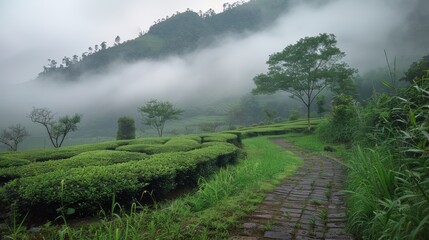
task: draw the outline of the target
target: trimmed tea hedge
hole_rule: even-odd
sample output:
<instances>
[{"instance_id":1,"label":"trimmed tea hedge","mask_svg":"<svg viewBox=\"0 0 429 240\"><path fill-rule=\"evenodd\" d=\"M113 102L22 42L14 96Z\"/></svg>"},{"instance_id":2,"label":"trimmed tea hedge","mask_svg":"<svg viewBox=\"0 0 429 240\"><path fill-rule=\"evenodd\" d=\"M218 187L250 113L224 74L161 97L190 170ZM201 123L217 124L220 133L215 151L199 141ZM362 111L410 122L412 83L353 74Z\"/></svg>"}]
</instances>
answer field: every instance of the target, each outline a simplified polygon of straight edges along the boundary
<instances>
[{"instance_id":1,"label":"trimmed tea hedge","mask_svg":"<svg viewBox=\"0 0 429 240\"><path fill-rule=\"evenodd\" d=\"M26 159L21 159L13 156L5 155L0 155L0 171L1 169L1 168L5 168L10 167L26 165L32 162Z\"/></svg>"},{"instance_id":2,"label":"trimmed tea hedge","mask_svg":"<svg viewBox=\"0 0 429 240\"><path fill-rule=\"evenodd\" d=\"M22 166L16 167L12 167L0 169L0 184L11 180L17 178L33 176L50 172L66 169L91 166L105 166L135 160L141 160L148 157L146 154L140 153L124 152L108 150L99 150L95 151L90 151L82 153L68 159L58 160L54 160L43 162L37 162Z\"/></svg>"},{"instance_id":3,"label":"trimmed tea hedge","mask_svg":"<svg viewBox=\"0 0 429 240\"><path fill-rule=\"evenodd\" d=\"M139 152L149 154L151 155L154 154L172 152L183 152L192 150L200 147L200 140L199 136L197 141L196 138L184 137L176 137L178 138L173 138L164 144L135 144L118 147L116 150L120 151Z\"/></svg>"},{"instance_id":4,"label":"trimmed tea hedge","mask_svg":"<svg viewBox=\"0 0 429 240\"><path fill-rule=\"evenodd\" d=\"M115 141L113 142L106 142L102 143L81 145L64 147L55 149L40 149L20 152L12 153L8 153L2 156L14 157L17 158L30 160L32 162L40 162L52 160L66 159L77 155L84 152L99 150L113 150L119 146L129 143L125 141Z\"/></svg>"},{"instance_id":5,"label":"trimmed tea hedge","mask_svg":"<svg viewBox=\"0 0 429 240\"><path fill-rule=\"evenodd\" d=\"M226 142L231 143L237 146L240 146L241 144L241 139L240 139L238 134L228 133L219 133L215 134L203 135L200 137L202 138L202 142Z\"/></svg>"},{"instance_id":6,"label":"trimmed tea hedge","mask_svg":"<svg viewBox=\"0 0 429 240\"><path fill-rule=\"evenodd\" d=\"M162 153L154 155L144 161L133 161L106 166L90 166L83 168L75 168L57 171L30 177L19 178L7 183L4 187L8 201L17 205L17 209L22 213L29 211L36 212L42 210L45 215L53 217L58 215L55 210L62 207L75 209L77 214L82 215L95 214L100 208L109 206L113 194L118 200L129 201L134 198L138 199L144 191L152 191L156 197L168 193L179 185L190 184L195 184L200 176L205 176L213 172L213 169L224 164L236 161L239 151L234 145L226 143L218 143L216 144L202 144L202 148L187 152ZM61 185L62 180L64 184L62 189Z\"/></svg>"},{"instance_id":7,"label":"trimmed tea hedge","mask_svg":"<svg viewBox=\"0 0 429 240\"><path fill-rule=\"evenodd\" d=\"M264 135L280 135L292 132L299 132L306 131L307 127L307 120L297 120L297 121L281 123L279 124L264 125L260 126L252 127L241 128L233 131L226 131L229 133L236 134L243 138L247 138L259 136ZM313 127L317 126L323 119L311 119L312 128Z\"/></svg>"}]
</instances>

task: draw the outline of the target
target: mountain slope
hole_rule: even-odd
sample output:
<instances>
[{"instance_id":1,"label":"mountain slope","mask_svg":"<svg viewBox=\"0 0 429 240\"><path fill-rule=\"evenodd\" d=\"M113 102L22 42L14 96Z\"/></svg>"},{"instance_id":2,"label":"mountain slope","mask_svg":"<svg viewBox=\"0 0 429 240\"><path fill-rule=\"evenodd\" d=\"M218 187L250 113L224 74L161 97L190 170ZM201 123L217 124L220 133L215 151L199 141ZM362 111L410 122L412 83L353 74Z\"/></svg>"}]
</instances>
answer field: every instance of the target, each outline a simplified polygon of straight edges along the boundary
<instances>
[{"instance_id":1,"label":"mountain slope","mask_svg":"<svg viewBox=\"0 0 429 240\"><path fill-rule=\"evenodd\" d=\"M171 17L152 26L147 33L135 39L89 54L83 55L79 60L62 64L58 68L56 63L46 67L44 71L40 73L37 79L46 79L60 81L73 81L77 80L84 74L91 74L103 72L111 64L118 61L132 62L144 59L152 59L161 58L170 55L187 53L197 48L206 46L222 35L231 33L238 34L248 31L256 31L265 27L274 21L283 13L288 9L290 0L254 0L241 4L226 5L225 9L222 13L216 14L211 10L199 14L189 10L185 12L176 14Z\"/></svg>"}]
</instances>

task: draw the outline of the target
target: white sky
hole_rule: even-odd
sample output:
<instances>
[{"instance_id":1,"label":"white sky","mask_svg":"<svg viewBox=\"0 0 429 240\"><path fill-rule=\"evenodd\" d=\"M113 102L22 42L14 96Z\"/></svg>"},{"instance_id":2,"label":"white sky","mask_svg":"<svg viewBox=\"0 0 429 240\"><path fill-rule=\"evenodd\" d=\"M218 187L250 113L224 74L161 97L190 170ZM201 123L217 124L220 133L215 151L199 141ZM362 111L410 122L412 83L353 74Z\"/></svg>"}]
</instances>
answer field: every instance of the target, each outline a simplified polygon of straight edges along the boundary
<instances>
[{"instance_id":1,"label":"white sky","mask_svg":"<svg viewBox=\"0 0 429 240\"><path fill-rule=\"evenodd\" d=\"M201 10L204 12L210 8L220 13L222 6L228 0L86 0L0 0L0 83L17 83L33 79L42 70L42 66L47 64L47 59L52 58L60 62L64 56L80 55L90 46L106 41L110 46L118 34L123 41L137 37L140 30L147 31L154 21L166 16L170 16L177 11L182 12L189 8L195 11Z\"/></svg>"}]
</instances>

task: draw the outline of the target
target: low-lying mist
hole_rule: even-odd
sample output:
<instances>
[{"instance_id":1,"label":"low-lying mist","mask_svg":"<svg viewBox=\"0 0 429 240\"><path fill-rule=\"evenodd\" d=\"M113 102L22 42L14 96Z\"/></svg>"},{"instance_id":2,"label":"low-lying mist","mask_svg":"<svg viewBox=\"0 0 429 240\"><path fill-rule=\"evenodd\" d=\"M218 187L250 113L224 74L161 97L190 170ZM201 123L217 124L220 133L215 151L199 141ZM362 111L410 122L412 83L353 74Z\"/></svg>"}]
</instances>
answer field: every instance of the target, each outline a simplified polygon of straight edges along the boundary
<instances>
[{"instance_id":1,"label":"low-lying mist","mask_svg":"<svg viewBox=\"0 0 429 240\"><path fill-rule=\"evenodd\" d=\"M79 113L83 114L82 122L113 113L134 115L138 106L152 98L170 101L183 108L188 106L205 104L229 97L242 95L250 92L254 85L252 79L256 74L266 71L266 61L269 55L306 36L313 36L323 32L332 33L337 36L338 46L347 54L346 61L353 67L357 68L362 72L378 66L384 66L384 48L392 56L402 56L406 59L416 60L427 53L423 47L412 42L405 42L411 26L407 23L416 3L415 1L369 1L340 0L329 2L322 6L318 5L298 4L272 26L259 32L219 37L211 46L203 46L187 54L154 61L145 60L130 64L119 62L111 65L106 72L96 75L86 75L72 83L64 83L60 78L52 82L32 82L16 85L3 85L0 97L0 129L19 122L25 126L32 124L26 117L33 107L48 107L59 115Z\"/></svg>"}]
</instances>

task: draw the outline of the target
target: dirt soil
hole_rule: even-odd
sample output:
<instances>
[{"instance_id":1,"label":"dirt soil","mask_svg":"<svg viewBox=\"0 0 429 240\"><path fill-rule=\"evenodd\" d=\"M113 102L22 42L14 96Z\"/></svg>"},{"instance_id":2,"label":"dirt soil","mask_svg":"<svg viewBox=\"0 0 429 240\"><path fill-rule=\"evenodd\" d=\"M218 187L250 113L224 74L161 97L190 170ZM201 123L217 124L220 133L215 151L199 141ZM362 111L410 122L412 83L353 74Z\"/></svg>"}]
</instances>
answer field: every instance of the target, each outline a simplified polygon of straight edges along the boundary
<instances>
[{"instance_id":1,"label":"dirt soil","mask_svg":"<svg viewBox=\"0 0 429 240\"><path fill-rule=\"evenodd\" d=\"M343 191L345 184L345 170L338 160L333 158L322 156L316 153L310 153L282 139L274 139L273 142L289 150L304 160L304 166L297 170L295 174L285 179L281 186L277 187L273 192L269 193L258 209L245 219L242 224L241 228L233 232L233 240L281 239L354 239L346 230L346 215L345 194Z\"/></svg>"}]
</instances>

